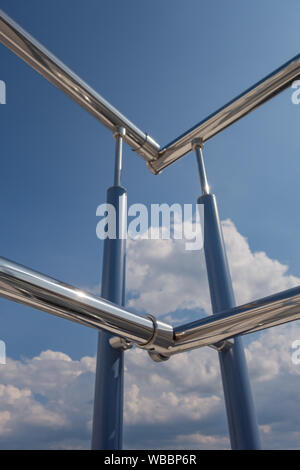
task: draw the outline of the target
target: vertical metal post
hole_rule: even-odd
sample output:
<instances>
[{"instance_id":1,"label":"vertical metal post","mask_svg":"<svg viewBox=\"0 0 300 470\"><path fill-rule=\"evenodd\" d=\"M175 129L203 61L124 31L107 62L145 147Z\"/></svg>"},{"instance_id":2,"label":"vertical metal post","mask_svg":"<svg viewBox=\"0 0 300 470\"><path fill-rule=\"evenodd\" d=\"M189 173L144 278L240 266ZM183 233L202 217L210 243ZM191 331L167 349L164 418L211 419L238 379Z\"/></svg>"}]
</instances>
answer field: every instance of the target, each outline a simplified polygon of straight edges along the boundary
<instances>
[{"instance_id":1,"label":"vertical metal post","mask_svg":"<svg viewBox=\"0 0 300 470\"><path fill-rule=\"evenodd\" d=\"M246 362L242 341L241 337L235 337L232 347L219 351L219 357L230 438L232 449L260 449L260 441L258 427ZM209 286L213 313L217 313L235 306L235 301L220 221L215 196L209 193L202 152L202 143L200 139L194 139L193 148L195 150L198 164L203 195L198 199L198 204L204 204L204 246Z\"/></svg>"},{"instance_id":2,"label":"vertical metal post","mask_svg":"<svg viewBox=\"0 0 300 470\"><path fill-rule=\"evenodd\" d=\"M110 345L111 334L100 330L98 338L94 407L92 441L92 449L117 450L122 448L123 406L124 351L120 348L116 349ZM125 299L125 276L126 254L126 239L124 235L126 231L127 197L125 189L120 185L122 164L122 146L125 129L121 127L115 135L116 143L114 185L107 190L107 203L115 206L116 216L116 239L105 238L104 249L101 297L120 305L124 305Z\"/></svg>"}]
</instances>

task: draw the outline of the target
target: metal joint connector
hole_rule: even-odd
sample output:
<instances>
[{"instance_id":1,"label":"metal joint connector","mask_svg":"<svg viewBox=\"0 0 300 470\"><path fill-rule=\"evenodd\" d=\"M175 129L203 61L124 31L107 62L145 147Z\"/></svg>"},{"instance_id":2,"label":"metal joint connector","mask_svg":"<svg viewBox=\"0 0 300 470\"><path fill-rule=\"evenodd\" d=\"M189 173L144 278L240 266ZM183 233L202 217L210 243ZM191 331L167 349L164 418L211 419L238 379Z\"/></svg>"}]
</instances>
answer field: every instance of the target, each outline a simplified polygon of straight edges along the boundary
<instances>
[{"instance_id":1,"label":"metal joint connector","mask_svg":"<svg viewBox=\"0 0 300 470\"><path fill-rule=\"evenodd\" d=\"M160 362L169 358L169 350L170 352L174 343L174 335L172 326L169 325L158 320L152 315L146 315L153 323L153 333L151 337L148 342L142 345L137 345L139 348L146 349L153 360L157 362Z\"/></svg>"},{"instance_id":2,"label":"metal joint connector","mask_svg":"<svg viewBox=\"0 0 300 470\"><path fill-rule=\"evenodd\" d=\"M153 162L151 161L146 161L146 164L149 169L152 173L152 174L157 175L158 175L162 172L160 171L156 171L156 170L153 165Z\"/></svg>"},{"instance_id":3,"label":"metal joint connector","mask_svg":"<svg viewBox=\"0 0 300 470\"><path fill-rule=\"evenodd\" d=\"M154 362L158 362L158 363L167 361L170 357L171 356L167 356L154 351L148 351L149 356Z\"/></svg>"},{"instance_id":4,"label":"metal joint connector","mask_svg":"<svg viewBox=\"0 0 300 470\"><path fill-rule=\"evenodd\" d=\"M204 146L203 139L201 138L195 138L194 140L193 138L191 145L193 150L194 150L195 152L196 148L201 148L202 150Z\"/></svg>"},{"instance_id":5,"label":"metal joint connector","mask_svg":"<svg viewBox=\"0 0 300 470\"><path fill-rule=\"evenodd\" d=\"M158 332L157 322L156 318L152 315L149 314L145 316L148 318L152 321L153 325L153 333L150 339L147 343L143 345L143 348L148 349L150 348L151 350L151 346L154 345Z\"/></svg>"},{"instance_id":6,"label":"metal joint connector","mask_svg":"<svg viewBox=\"0 0 300 470\"><path fill-rule=\"evenodd\" d=\"M129 341L124 338L116 336L114 336L109 339L110 346L114 349L120 349L124 351L131 349L133 346L133 342Z\"/></svg>"},{"instance_id":7,"label":"metal joint connector","mask_svg":"<svg viewBox=\"0 0 300 470\"><path fill-rule=\"evenodd\" d=\"M122 138L124 138L126 135L126 129L123 127L119 127L113 135L115 139L119 137Z\"/></svg>"},{"instance_id":8,"label":"metal joint connector","mask_svg":"<svg viewBox=\"0 0 300 470\"><path fill-rule=\"evenodd\" d=\"M210 345L210 347L218 351L219 352L229 350L233 347L233 342L229 340L224 340Z\"/></svg>"}]
</instances>

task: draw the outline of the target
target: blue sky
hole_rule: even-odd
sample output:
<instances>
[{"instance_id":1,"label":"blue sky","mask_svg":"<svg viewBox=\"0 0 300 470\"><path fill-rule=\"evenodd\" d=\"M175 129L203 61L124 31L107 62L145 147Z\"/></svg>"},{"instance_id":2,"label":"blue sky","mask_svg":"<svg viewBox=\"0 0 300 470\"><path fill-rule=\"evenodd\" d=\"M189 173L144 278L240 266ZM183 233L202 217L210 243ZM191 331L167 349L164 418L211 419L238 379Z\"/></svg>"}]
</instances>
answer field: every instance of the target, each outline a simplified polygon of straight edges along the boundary
<instances>
[{"instance_id":1,"label":"blue sky","mask_svg":"<svg viewBox=\"0 0 300 470\"><path fill-rule=\"evenodd\" d=\"M162 1L80 0L0 0L0 7L144 131L148 132L162 145L167 143L299 52L300 35L299 20L300 4L295 0L229 1L166 0ZM96 207L105 201L106 190L113 180L114 139L108 130L5 48L0 46L0 77L7 85L7 104L0 107L2 164L0 173L1 255L71 284L93 289L100 283L103 244L96 236ZM221 218L231 220L237 230L229 227L227 232L247 236L251 253L265 252L267 257L289 267L284 276L300 277L299 220L297 199L300 145L298 128L300 107L291 103L292 90L288 90L208 142L204 152L210 185L218 199ZM76 361L95 354L97 334L93 331L1 299L0 303L1 337L7 343L7 355L14 360L36 356L46 349L62 352ZM125 147L123 185L128 188L128 203L194 203L200 192L194 155L190 154L157 176L151 175L142 159ZM148 304L142 301L134 306L147 310ZM197 305L187 308L185 315L192 315Z\"/></svg>"}]
</instances>

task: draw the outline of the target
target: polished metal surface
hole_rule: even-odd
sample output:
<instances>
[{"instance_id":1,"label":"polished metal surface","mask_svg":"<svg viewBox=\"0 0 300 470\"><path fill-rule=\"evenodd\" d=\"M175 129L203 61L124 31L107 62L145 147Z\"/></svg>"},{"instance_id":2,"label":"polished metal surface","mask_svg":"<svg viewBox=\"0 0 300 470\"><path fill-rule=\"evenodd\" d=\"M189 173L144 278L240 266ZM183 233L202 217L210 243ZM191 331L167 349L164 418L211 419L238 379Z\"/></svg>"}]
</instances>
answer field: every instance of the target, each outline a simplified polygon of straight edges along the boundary
<instances>
[{"instance_id":1,"label":"polished metal surface","mask_svg":"<svg viewBox=\"0 0 300 470\"><path fill-rule=\"evenodd\" d=\"M112 348L115 349L125 351L132 348L133 347L133 343L132 342L118 336L111 336L110 340L109 338L109 343Z\"/></svg>"},{"instance_id":2,"label":"polished metal surface","mask_svg":"<svg viewBox=\"0 0 300 470\"><path fill-rule=\"evenodd\" d=\"M124 127L120 127L114 136L116 140L115 162L114 181L114 186L121 186L122 161L123 139L124 139L126 135L126 130Z\"/></svg>"},{"instance_id":3,"label":"polished metal surface","mask_svg":"<svg viewBox=\"0 0 300 470\"><path fill-rule=\"evenodd\" d=\"M174 328L175 338L175 344L172 350L172 354L209 345L235 336L241 334L247 334L300 319L300 286L249 303L209 317L184 325Z\"/></svg>"},{"instance_id":4,"label":"polished metal surface","mask_svg":"<svg viewBox=\"0 0 300 470\"><path fill-rule=\"evenodd\" d=\"M138 346L154 351L164 353L173 342L173 328L167 324L156 320L157 331L155 331L153 321L149 318L140 316L101 298L94 296L79 289L58 281L1 257L0 262L0 296L46 312L93 328L103 329L133 342ZM155 342L152 341L155 333Z\"/></svg>"},{"instance_id":5,"label":"polished metal surface","mask_svg":"<svg viewBox=\"0 0 300 470\"><path fill-rule=\"evenodd\" d=\"M192 141L196 138L200 138L205 142L255 109L284 90L292 84L294 80L300 77L300 54L299 54L269 75L218 110L214 113L210 115L192 128L177 138L160 150L158 159L152 161L147 163L151 171L156 174L192 150Z\"/></svg>"},{"instance_id":6,"label":"polished metal surface","mask_svg":"<svg viewBox=\"0 0 300 470\"><path fill-rule=\"evenodd\" d=\"M221 349L218 355L223 388L231 448L236 450L259 449L260 445L259 431L249 377L248 368L241 336L235 336L232 340L232 347ZM236 304L221 224L215 195L204 193L198 198L197 203L200 213L204 215L203 226L204 250L212 310L214 318L220 312L235 308ZM205 167L202 152L199 164L204 175Z\"/></svg>"},{"instance_id":7,"label":"polished metal surface","mask_svg":"<svg viewBox=\"0 0 300 470\"><path fill-rule=\"evenodd\" d=\"M192 143L192 147L195 152L197 161L199 175L201 184L202 194L205 195L205 194L209 194L210 190L207 178L206 172L203 155L202 148L203 150L203 144L202 139L195 139Z\"/></svg>"},{"instance_id":8,"label":"polished metal surface","mask_svg":"<svg viewBox=\"0 0 300 470\"><path fill-rule=\"evenodd\" d=\"M126 135L125 140L130 147L146 160L150 160L157 157L159 146L155 140L139 129L115 108L74 73L8 16L0 9L0 40L3 44L54 85L60 89L96 118L107 127L114 132L120 127L126 128Z\"/></svg>"},{"instance_id":9,"label":"polished metal surface","mask_svg":"<svg viewBox=\"0 0 300 470\"><path fill-rule=\"evenodd\" d=\"M293 81L300 77L300 54L295 57L240 95L161 149L158 143L146 133L138 128L114 107L82 80L0 9L0 41L29 65L69 96L92 115L114 132L120 127L125 127L126 135L124 139L129 146L145 160L152 173L158 174L165 168L192 150L192 141L196 138L200 138L205 142L291 85Z\"/></svg>"},{"instance_id":10,"label":"polished metal surface","mask_svg":"<svg viewBox=\"0 0 300 470\"><path fill-rule=\"evenodd\" d=\"M300 319L300 286L229 310L225 312L174 328L163 322L156 320L156 329L153 321L149 318L138 315L103 299L29 269L4 258L0 257L0 296L92 328L103 329L122 337L149 351L153 354L160 354L163 359L170 355L205 346L210 346L216 349L222 347L222 341L227 340L237 335L250 333L295 320ZM223 343L227 347L231 343Z\"/></svg>"},{"instance_id":11,"label":"polished metal surface","mask_svg":"<svg viewBox=\"0 0 300 470\"><path fill-rule=\"evenodd\" d=\"M123 419L124 397L124 354L126 346L133 343L123 338L114 336L109 332L101 329L98 334L98 343L96 359L96 368L92 436L91 445L92 450L121 450L123 446ZM111 237L107 236L104 240L101 285L101 297L120 306L124 307L126 294L126 238L121 236ZM124 234L126 230L127 198L127 190L121 186L122 158L123 137L125 136L125 128L119 128L114 135L116 140L115 153L115 162L114 185L107 190L106 203L114 207L116 220L116 234Z\"/></svg>"}]
</instances>

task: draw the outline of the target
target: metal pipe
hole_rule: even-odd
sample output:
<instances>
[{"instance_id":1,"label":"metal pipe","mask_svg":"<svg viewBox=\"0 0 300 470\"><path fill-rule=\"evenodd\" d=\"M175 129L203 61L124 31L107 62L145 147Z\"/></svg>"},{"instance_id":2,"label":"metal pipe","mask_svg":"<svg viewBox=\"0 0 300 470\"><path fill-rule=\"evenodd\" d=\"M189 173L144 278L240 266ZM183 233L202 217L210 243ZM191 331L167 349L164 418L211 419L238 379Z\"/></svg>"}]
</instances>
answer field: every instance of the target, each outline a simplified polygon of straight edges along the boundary
<instances>
[{"instance_id":1,"label":"metal pipe","mask_svg":"<svg viewBox=\"0 0 300 470\"><path fill-rule=\"evenodd\" d=\"M92 442L92 450L122 450L123 434L123 406L124 384L124 351L122 347L112 347L115 339L111 333L100 330L98 336L98 345L96 365ZM125 129L121 127L115 135L116 143L114 186L107 190L107 203L115 207L116 223L116 238L106 238L104 242L104 248L101 297L124 307L125 301L126 244L126 237L122 235L126 234L127 195L126 191L121 185L122 155L122 144L125 133Z\"/></svg>"},{"instance_id":2,"label":"metal pipe","mask_svg":"<svg viewBox=\"0 0 300 470\"><path fill-rule=\"evenodd\" d=\"M148 167L154 174L158 174L165 168L192 150L192 143L195 138L200 138L205 142L266 102L290 86L294 81L300 77L300 53L293 58L241 94L193 127L162 148L159 152L158 158L147 163Z\"/></svg>"},{"instance_id":3,"label":"metal pipe","mask_svg":"<svg viewBox=\"0 0 300 470\"><path fill-rule=\"evenodd\" d=\"M206 172L204 162L202 148L203 150L203 144L202 139L195 139L192 144L194 150L196 155L197 162L200 180L202 190L202 194L209 194L210 191L209 188Z\"/></svg>"},{"instance_id":4,"label":"metal pipe","mask_svg":"<svg viewBox=\"0 0 300 470\"><path fill-rule=\"evenodd\" d=\"M121 184L122 161L122 148L123 140L125 137L126 133L126 129L122 127L115 133L116 142L115 161L114 182L114 186L120 186Z\"/></svg>"},{"instance_id":5,"label":"metal pipe","mask_svg":"<svg viewBox=\"0 0 300 470\"><path fill-rule=\"evenodd\" d=\"M126 131L126 143L145 160L152 173L158 174L165 168L192 150L192 141L196 138L200 138L205 142L226 128L287 88L300 76L300 54L296 56L221 108L181 135L161 149L158 143L146 133L138 128L114 107L75 74L51 53L0 9L0 41L8 48L49 81L60 89L106 126L114 132L120 127L124 127Z\"/></svg>"},{"instance_id":6,"label":"metal pipe","mask_svg":"<svg viewBox=\"0 0 300 470\"><path fill-rule=\"evenodd\" d=\"M153 352L157 349L164 355L171 355L206 346L212 346L235 336L251 333L300 319L300 286L248 303L190 323L175 327L173 341L173 328L169 325L160 321L138 315L103 299L51 278L1 257L0 258L0 296L8 299L92 328L101 329L111 332L137 344L138 346Z\"/></svg>"},{"instance_id":7,"label":"metal pipe","mask_svg":"<svg viewBox=\"0 0 300 470\"><path fill-rule=\"evenodd\" d=\"M126 135L125 140L131 148L147 161L158 157L159 144L151 137L147 133L143 132L130 121L99 94L95 91L75 74L50 52L37 41L0 9L0 41L8 48L49 81L69 96L92 115L107 127L114 132L120 127L126 128Z\"/></svg>"},{"instance_id":8,"label":"metal pipe","mask_svg":"<svg viewBox=\"0 0 300 470\"><path fill-rule=\"evenodd\" d=\"M91 327L105 330L133 342L138 346L150 351L154 350L165 353L173 342L173 328L169 325L158 320L154 322L149 318L138 315L108 301L51 278L1 257L0 258L0 296L69 320Z\"/></svg>"},{"instance_id":9,"label":"metal pipe","mask_svg":"<svg viewBox=\"0 0 300 470\"><path fill-rule=\"evenodd\" d=\"M189 350L210 345L213 343L237 336L252 333L300 319L300 286L294 288L227 310L209 317L201 319L191 323L179 326L174 328L175 339L175 343L172 349L172 354L180 353Z\"/></svg>"},{"instance_id":10,"label":"metal pipe","mask_svg":"<svg viewBox=\"0 0 300 470\"><path fill-rule=\"evenodd\" d=\"M223 349L218 353L220 365L231 445L232 449L256 449L260 448L258 428L245 356L241 338L236 336L231 347ZM198 204L204 204L204 248L211 301L214 315L222 310L231 308L235 306L235 301L227 259L225 246L215 198L213 194L204 194L198 200Z\"/></svg>"}]
</instances>

